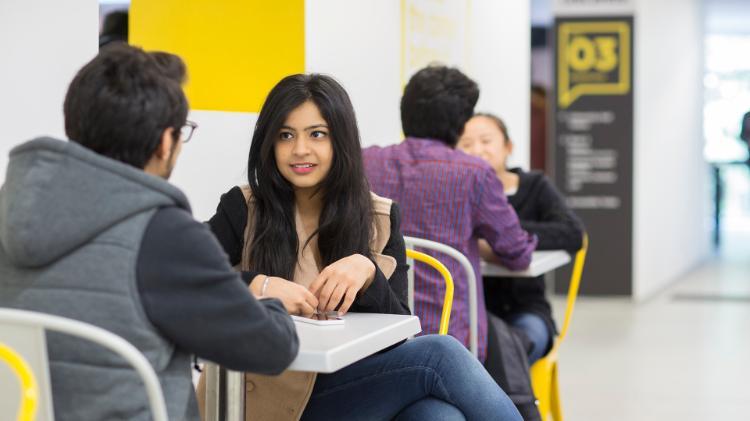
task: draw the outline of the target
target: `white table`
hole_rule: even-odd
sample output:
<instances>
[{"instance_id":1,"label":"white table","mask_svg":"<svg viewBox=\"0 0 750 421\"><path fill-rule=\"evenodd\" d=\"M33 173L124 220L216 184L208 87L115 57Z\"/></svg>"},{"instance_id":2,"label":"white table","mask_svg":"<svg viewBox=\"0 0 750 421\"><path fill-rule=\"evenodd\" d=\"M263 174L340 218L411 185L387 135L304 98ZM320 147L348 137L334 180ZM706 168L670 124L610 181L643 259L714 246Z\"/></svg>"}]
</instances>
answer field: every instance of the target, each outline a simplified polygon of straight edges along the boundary
<instances>
[{"instance_id":1,"label":"white table","mask_svg":"<svg viewBox=\"0 0 750 421\"><path fill-rule=\"evenodd\" d=\"M378 314L370 313L349 313L342 317L345 321L344 325L320 326L297 322L295 324L300 342L300 349L297 357L288 369L296 371L310 371L328 373L336 371L387 347L421 332L421 327L418 317L409 315Z\"/></svg>"},{"instance_id":2,"label":"white table","mask_svg":"<svg viewBox=\"0 0 750 421\"><path fill-rule=\"evenodd\" d=\"M299 354L287 370L327 373L333 372L421 332L421 327L418 317L409 315L378 314L372 313L349 313L343 317L345 321L344 325L320 326L299 322L294 322L300 342ZM226 397L224 421L244 421L245 398L244 393L244 378L242 372L228 371L224 380L224 392L220 384L219 367L211 362L205 364L206 383L206 421L220 421L221 394Z\"/></svg>"},{"instance_id":3,"label":"white table","mask_svg":"<svg viewBox=\"0 0 750 421\"><path fill-rule=\"evenodd\" d=\"M486 262L481 262L481 271L483 276L514 277L536 277L563 266L571 261L571 257L566 251L560 250L553 250L551 251L537 251L533 252L531 263L527 269L518 271L514 271L510 270L505 267L498 264Z\"/></svg>"}]
</instances>

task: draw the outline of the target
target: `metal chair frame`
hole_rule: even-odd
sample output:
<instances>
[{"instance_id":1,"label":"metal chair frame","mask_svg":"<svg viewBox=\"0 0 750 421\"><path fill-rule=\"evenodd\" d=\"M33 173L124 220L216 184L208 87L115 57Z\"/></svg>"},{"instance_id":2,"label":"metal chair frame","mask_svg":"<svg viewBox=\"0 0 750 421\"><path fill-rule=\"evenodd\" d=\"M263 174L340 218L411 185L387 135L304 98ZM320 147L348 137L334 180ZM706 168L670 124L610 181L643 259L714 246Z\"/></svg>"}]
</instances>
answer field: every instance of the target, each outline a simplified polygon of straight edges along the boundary
<instances>
[{"instance_id":1,"label":"metal chair frame","mask_svg":"<svg viewBox=\"0 0 750 421\"><path fill-rule=\"evenodd\" d=\"M543 421L549 421L551 417L556 421L563 421L562 405L559 390L558 359L560 346L567 334L572 319L588 248L588 236L584 234L582 247L576 254L568 291L566 309L562 328L559 335L555 339L552 349L543 357L532 365L530 372L533 389L539 403L538 407Z\"/></svg>"},{"instance_id":2,"label":"metal chair frame","mask_svg":"<svg viewBox=\"0 0 750 421\"><path fill-rule=\"evenodd\" d=\"M450 317L452 306L454 290L454 285L452 276L446 267L439 261L433 257L424 253L411 249L406 249L407 258L427 264L439 272L444 278L446 285L439 329L438 334L445 335L448 333ZM413 273L411 273L412 284L411 282L410 308L413 313Z\"/></svg>"},{"instance_id":3,"label":"metal chair frame","mask_svg":"<svg viewBox=\"0 0 750 421\"><path fill-rule=\"evenodd\" d=\"M447 255L455 260L461 265L467 276L469 303L469 308L470 350L475 357L478 357L478 316L477 293L477 286L476 275L472 266L467 257L454 248L438 242L414 237L404 236L405 243L408 248L418 247L442 253ZM409 270L409 305L413 312L414 304L414 279L413 270Z\"/></svg>"},{"instance_id":4,"label":"metal chair frame","mask_svg":"<svg viewBox=\"0 0 750 421\"><path fill-rule=\"evenodd\" d=\"M20 363L6 352L3 359L11 365L16 373L21 373L21 382L24 388L22 392L22 401L18 420L34 419L40 405L44 406L41 410L46 411L47 419L53 420L52 406L53 400L48 379L49 373L46 349L45 331L50 330L85 339L100 345L116 353L128 362L140 376L145 386L154 421L168 421L166 406L159 379L148 361L138 349L124 339L110 332L87 323L62 317L24 310L6 309L0 309L0 325L16 326L31 330L39 338L38 342L44 346L43 352L45 357L42 363L45 369L45 373L36 373L36 377L43 376L47 380L44 387L38 386L39 382L32 376L31 386L28 378L30 371L28 364ZM49 397L45 404L44 400L45 396ZM0 334L0 343L3 338Z\"/></svg>"}]
</instances>

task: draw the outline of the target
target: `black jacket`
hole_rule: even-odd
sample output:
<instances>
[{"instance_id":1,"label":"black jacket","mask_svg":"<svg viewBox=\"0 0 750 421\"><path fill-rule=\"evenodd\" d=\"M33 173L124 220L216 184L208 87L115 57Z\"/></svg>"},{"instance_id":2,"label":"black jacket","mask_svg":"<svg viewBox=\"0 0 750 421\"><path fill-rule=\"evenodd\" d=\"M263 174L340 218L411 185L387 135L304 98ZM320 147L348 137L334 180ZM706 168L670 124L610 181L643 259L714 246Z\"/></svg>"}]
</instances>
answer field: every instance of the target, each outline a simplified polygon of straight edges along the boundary
<instances>
[{"instance_id":1,"label":"black jacket","mask_svg":"<svg viewBox=\"0 0 750 421\"><path fill-rule=\"evenodd\" d=\"M523 172L520 168L511 171L519 175L519 185L516 194L508 196L509 202L517 212L522 228L538 237L537 250L551 250L562 249L574 254L582 245L583 224L566 205L564 199L542 172ZM545 320L551 332L557 332L552 316L550 305L545 296L544 276L532 279L526 278L510 278L484 277L484 287L487 309L503 319L520 312L529 312L537 314Z\"/></svg>"},{"instance_id":2,"label":"black jacket","mask_svg":"<svg viewBox=\"0 0 750 421\"><path fill-rule=\"evenodd\" d=\"M393 203L390 215L391 230L389 239L382 253L394 257L398 263L394 272L388 280L376 264L376 274L374 280L366 291L358 297L350 308L351 312L385 313L394 314L410 314L408 306L407 270L404 239L400 232L400 216L397 204ZM215 215L208 221L211 229L228 255L231 264L236 265L240 263L244 241L244 234L248 211L247 204L240 188L234 187L222 196ZM245 272L242 277L251 281L257 274L253 272Z\"/></svg>"}]
</instances>

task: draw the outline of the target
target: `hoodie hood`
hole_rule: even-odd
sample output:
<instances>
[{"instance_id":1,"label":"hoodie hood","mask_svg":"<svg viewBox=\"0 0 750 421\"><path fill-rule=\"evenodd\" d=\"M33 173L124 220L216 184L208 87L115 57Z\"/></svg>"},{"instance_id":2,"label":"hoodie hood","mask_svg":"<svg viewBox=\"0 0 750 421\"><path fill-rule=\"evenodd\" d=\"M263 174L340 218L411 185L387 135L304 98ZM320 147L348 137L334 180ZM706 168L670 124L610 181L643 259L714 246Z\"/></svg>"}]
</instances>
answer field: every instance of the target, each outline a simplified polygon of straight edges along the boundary
<instances>
[{"instance_id":1,"label":"hoodie hood","mask_svg":"<svg viewBox=\"0 0 750 421\"><path fill-rule=\"evenodd\" d=\"M141 170L98 154L76 143L48 138L37 138L14 148L10 153L5 182L0 190L0 243L7 258L16 265L23 267L39 267L48 265L75 250L118 223L132 216L158 207L177 206L190 211L187 199L181 191L161 178L147 174Z\"/></svg>"}]
</instances>

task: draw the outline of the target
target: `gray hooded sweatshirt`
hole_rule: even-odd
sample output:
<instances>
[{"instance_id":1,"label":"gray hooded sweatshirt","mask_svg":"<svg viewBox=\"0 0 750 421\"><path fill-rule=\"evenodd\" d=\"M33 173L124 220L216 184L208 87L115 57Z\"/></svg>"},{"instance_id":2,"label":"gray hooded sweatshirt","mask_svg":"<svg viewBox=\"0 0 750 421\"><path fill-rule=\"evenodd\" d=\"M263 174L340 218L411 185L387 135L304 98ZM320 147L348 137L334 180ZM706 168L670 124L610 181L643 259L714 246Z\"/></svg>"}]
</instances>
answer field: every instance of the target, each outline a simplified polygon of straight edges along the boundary
<instances>
[{"instance_id":1,"label":"gray hooded sweatshirt","mask_svg":"<svg viewBox=\"0 0 750 421\"><path fill-rule=\"evenodd\" d=\"M144 354L159 376L167 403L170 420L198 420L197 407L191 381L190 354L205 351L212 360L221 360L221 354L208 351L212 344L202 344L200 349L184 349L179 338L150 318L142 297L139 262L144 234L155 214L166 208L174 209L191 223L189 204L183 193L164 180L122 163L99 155L75 143L41 137L11 150L5 183L0 190L0 306L40 311L91 323L125 338ZM47 336L55 416L62 420L151 419L145 389L137 375L124 360L102 347L82 340L50 332ZM190 329L226 332L226 325L219 327L226 319L255 330L241 330L244 342L239 345L231 368L273 373L283 371L297 352L297 340L292 322L275 299L262 305L250 296L238 274L231 271L227 261L206 269L223 277L224 292L208 298L217 309L204 324L200 313L191 319L189 307L171 319L184 318ZM277 354L272 366L264 369L257 356L247 351L251 348ZM225 257L211 236L205 242L210 252ZM232 302L232 309L225 311L220 308L222 302ZM201 290L207 294L212 290L203 286ZM172 296L169 290L159 298Z\"/></svg>"}]
</instances>

